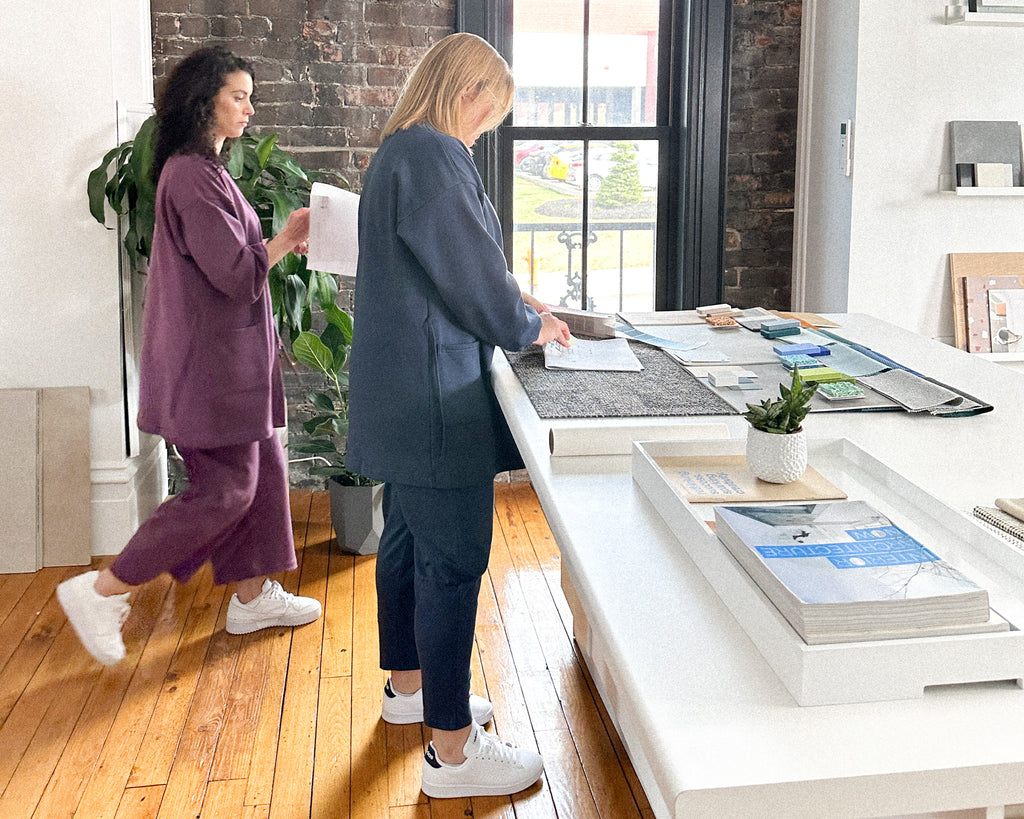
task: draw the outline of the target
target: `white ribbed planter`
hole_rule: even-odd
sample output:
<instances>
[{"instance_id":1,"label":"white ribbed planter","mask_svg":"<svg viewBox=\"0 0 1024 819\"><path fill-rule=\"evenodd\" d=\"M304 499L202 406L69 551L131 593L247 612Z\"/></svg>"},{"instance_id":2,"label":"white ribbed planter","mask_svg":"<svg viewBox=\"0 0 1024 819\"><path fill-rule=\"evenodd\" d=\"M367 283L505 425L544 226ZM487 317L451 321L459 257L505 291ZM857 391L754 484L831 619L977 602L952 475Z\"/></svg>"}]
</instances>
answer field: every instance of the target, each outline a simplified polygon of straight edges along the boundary
<instances>
[{"instance_id":1,"label":"white ribbed planter","mask_svg":"<svg viewBox=\"0 0 1024 819\"><path fill-rule=\"evenodd\" d=\"M768 433L751 427L747 429L746 456L748 468L754 476L767 482L780 484L792 482L803 476L807 466L807 445L805 432L802 428L795 433L783 434Z\"/></svg>"}]
</instances>

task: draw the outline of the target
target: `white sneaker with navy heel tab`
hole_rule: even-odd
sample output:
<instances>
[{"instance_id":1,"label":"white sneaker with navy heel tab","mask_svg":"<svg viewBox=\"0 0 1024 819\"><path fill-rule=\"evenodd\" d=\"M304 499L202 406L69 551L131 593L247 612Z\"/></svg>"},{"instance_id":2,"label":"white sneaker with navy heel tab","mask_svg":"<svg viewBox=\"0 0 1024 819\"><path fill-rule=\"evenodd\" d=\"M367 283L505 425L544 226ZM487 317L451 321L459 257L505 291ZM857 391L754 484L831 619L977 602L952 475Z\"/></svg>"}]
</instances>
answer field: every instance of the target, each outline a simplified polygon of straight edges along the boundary
<instances>
[{"instance_id":1,"label":"white sneaker with navy heel tab","mask_svg":"<svg viewBox=\"0 0 1024 819\"><path fill-rule=\"evenodd\" d=\"M428 745L422 768L421 790L428 796L434 798L460 798L480 796L497 796L513 794L532 786L543 774L543 759L538 753L516 747L499 739L474 723L471 727L470 735L464 747L465 761L457 765L450 765L439 759L432 742Z\"/></svg>"},{"instance_id":2,"label":"white sneaker with navy heel tab","mask_svg":"<svg viewBox=\"0 0 1024 819\"><path fill-rule=\"evenodd\" d=\"M267 578L264 582L261 593L247 603L242 604L236 593L231 596L226 619L226 631L231 634L246 634L266 628L301 626L317 620L321 615L321 605L317 599L297 596L285 591L278 582Z\"/></svg>"},{"instance_id":3,"label":"white sneaker with navy heel tab","mask_svg":"<svg viewBox=\"0 0 1024 819\"><path fill-rule=\"evenodd\" d=\"M423 708L422 689L412 694L402 694L395 690L390 677L385 685L382 706L382 719L391 724L411 724L423 721ZM493 715L493 706L487 699L471 693L469 700L470 711L474 722L482 726L490 721Z\"/></svg>"}]
</instances>

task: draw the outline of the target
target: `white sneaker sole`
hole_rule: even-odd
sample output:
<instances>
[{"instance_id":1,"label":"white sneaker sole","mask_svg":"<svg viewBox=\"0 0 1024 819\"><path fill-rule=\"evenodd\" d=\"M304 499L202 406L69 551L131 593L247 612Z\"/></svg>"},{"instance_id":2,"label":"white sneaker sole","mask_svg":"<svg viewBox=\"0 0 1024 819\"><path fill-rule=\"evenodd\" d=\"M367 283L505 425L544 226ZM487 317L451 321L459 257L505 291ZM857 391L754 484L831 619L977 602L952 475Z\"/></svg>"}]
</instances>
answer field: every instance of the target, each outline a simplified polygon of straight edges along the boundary
<instances>
[{"instance_id":1,"label":"white sneaker sole","mask_svg":"<svg viewBox=\"0 0 1024 819\"><path fill-rule=\"evenodd\" d=\"M526 773L520 780L502 785L468 784L459 784L443 785L430 783L424 780L421 784L421 791L429 797L442 799L513 795L527 789L539 781L543 774L543 770L535 776Z\"/></svg>"},{"instance_id":2,"label":"white sneaker sole","mask_svg":"<svg viewBox=\"0 0 1024 819\"><path fill-rule=\"evenodd\" d=\"M290 628L309 624L320 618L320 612L312 615L296 616L292 618L283 618L267 623L256 621L248 623L226 623L225 630L229 633L235 635L242 635L269 628Z\"/></svg>"}]
</instances>

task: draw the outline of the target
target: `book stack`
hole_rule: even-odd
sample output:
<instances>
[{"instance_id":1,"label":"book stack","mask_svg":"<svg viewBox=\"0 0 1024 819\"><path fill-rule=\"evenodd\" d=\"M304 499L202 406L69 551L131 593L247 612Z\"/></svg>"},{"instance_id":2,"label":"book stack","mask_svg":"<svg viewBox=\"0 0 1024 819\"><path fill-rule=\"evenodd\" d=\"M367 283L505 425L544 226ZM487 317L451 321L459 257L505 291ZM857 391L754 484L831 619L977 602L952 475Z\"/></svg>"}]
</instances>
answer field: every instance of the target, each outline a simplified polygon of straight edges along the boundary
<instances>
[{"instance_id":1,"label":"book stack","mask_svg":"<svg viewBox=\"0 0 1024 819\"><path fill-rule=\"evenodd\" d=\"M839 501L772 506L716 506L716 535L807 645L1009 630L1008 623L990 610L988 592L863 501Z\"/></svg>"}]
</instances>

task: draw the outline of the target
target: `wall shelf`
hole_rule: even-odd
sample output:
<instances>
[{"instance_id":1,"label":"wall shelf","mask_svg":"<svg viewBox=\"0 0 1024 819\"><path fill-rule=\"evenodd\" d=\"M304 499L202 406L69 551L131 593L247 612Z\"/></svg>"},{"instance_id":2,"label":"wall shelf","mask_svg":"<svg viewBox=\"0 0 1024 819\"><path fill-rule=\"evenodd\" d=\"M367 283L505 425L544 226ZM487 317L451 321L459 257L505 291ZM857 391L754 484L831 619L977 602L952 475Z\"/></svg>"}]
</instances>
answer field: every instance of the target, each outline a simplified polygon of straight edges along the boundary
<instances>
[{"instance_id":1,"label":"wall shelf","mask_svg":"<svg viewBox=\"0 0 1024 819\"><path fill-rule=\"evenodd\" d=\"M1016 186L1012 187L957 187L953 190L948 192L954 193L958 196L1004 196L1017 197L1024 196L1024 186Z\"/></svg>"},{"instance_id":2,"label":"wall shelf","mask_svg":"<svg viewBox=\"0 0 1024 819\"><path fill-rule=\"evenodd\" d=\"M945 5L945 24L954 24L1012 26L1024 26L1024 7L1021 13L1005 12L1001 13L987 12L969 12L966 5Z\"/></svg>"}]
</instances>

